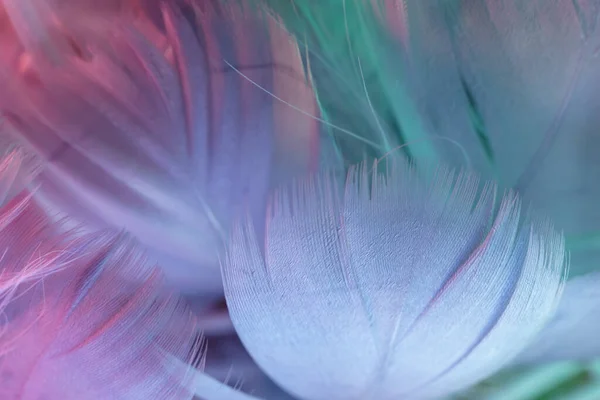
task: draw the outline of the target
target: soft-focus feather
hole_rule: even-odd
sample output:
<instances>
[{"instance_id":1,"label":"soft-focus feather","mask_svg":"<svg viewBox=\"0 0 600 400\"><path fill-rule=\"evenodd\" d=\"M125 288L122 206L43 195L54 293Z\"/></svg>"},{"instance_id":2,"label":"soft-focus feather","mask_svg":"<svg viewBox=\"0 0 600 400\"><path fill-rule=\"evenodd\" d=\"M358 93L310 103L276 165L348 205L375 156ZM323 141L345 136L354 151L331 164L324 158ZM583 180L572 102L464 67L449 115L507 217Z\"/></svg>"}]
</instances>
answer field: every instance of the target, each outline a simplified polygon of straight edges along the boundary
<instances>
[{"instance_id":1,"label":"soft-focus feather","mask_svg":"<svg viewBox=\"0 0 600 400\"><path fill-rule=\"evenodd\" d=\"M597 0L555 1L486 0L464 1L434 1L372 0L373 14L343 12L354 7L354 1L331 3L332 10L324 14L326 23L304 15L300 18L293 12L282 12L287 25L299 33L299 40L323 31L325 25L331 34L325 44L307 40L308 52L326 60L337 59L336 70L352 81L356 77L348 66L356 65L358 57L374 71L361 81L371 93L404 86L417 111L410 121L405 114L386 115L386 110L394 110L394 104L404 104L405 92L382 99L393 104L378 104L373 108L386 122L399 120L398 126L407 127L411 123L421 124L419 129L409 129L403 150L411 156L424 150L442 162L474 168L485 177L497 181L502 188L515 188L524 199L549 217L567 236L567 248L571 254L573 276L600 267L600 185L600 165L597 150L600 146L598 100L600 33L598 29L600 4ZM557 359L597 357L594 320L598 317L594 274L575 280L568 288L557 315L532 346L517 362L536 362ZM339 101L339 83L329 79L334 88L320 88L319 98L331 98L337 115L351 115L364 120L353 125L360 127L373 119L356 103ZM357 28L357 19L379 17L382 37L395 37L395 48L382 39L382 44L372 45L360 31L369 25L369 21ZM365 63L363 52L343 53L336 49L369 47L376 54L377 63ZM373 148L356 140L353 149L344 151L347 157ZM312 71L316 83L327 78L333 72L315 67ZM295 0L292 9L314 9L309 1ZM344 37L351 44L333 46L336 37ZM384 130L394 141L399 132ZM292 2L279 2L279 7L284 8ZM382 83L370 78L371 74L380 77ZM412 156L416 163L422 163L423 158ZM325 15L344 15L337 18Z\"/></svg>"},{"instance_id":2,"label":"soft-focus feather","mask_svg":"<svg viewBox=\"0 0 600 400\"><path fill-rule=\"evenodd\" d=\"M381 56L395 53L394 41L382 27L368 2L358 1L344 1L323 3L316 7L311 2L300 0L281 1L273 0L258 0L279 15L300 43L307 68L311 71L320 106L325 122L321 124L321 129L335 144L337 154L323 154L329 158L337 158L336 163L326 159L328 165L359 163L367 157L381 156L410 139L403 134L423 135L413 101L407 97L406 82L398 78L404 75L402 63L393 65L394 80L388 78L390 71L386 70ZM421 153L410 156L429 158L425 148L414 147Z\"/></svg>"},{"instance_id":3,"label":"soft-focus feather","mask_svg":"<svg viewBox=\"0 0 600 400\"><path fill-rule=\"evenodd\" d=\"M57 250L65 254L52 262L65 264L63 270L31 283L18 286L3 311L5 317L0 338L0 369L3 380L0 390L2 398L41 399L140 399L145 398L168 399L191 399L188 376L183 371L176 373L167 365L166 354L171 354L187 363L191 360L198 328L182 301L160 293L163 286L156 270L149 274L137 251L126 243L97 241ZM127 272L139 285L123 285L122 274ZM2 263L13 261L7 257Z\"/></svg>"},{"instance_id":4,"label":"soft-focus feather","mask_svg":"<svg viewBox=\"0 0 600 400\"><path fill-rule=\"evenodd\" d=\"M59 21L50 1L28 0L3 0L0 4L0 18L5 26L11 25L21 41L26 48L34 53L42 52L56 60L61 57L61 53L70 48L67 38L60 33Z\"/></svg>"},{"instance_id":5,"label":"soft-focus feather","mask_svg":"<svg viewBox=\"0 0 600 400\"><path fill-rule=\"evenodd\" d=\"M0 209L0 316L0 398L5 399L99 399L191 399L192 374L181 369L172 369L168 358L176 358L189 366L199 350L195 344L200 333L198 324L182 301L167 292L159 270L151 265L131 240L109 234L72 238L50 223L43 211L33 203L26 190ZM5 173L0 176L1 187L14 178L14 174ZM9 157L3 161L20 167Z\"/></svg>"},{"instance_id":6,"label":"soft-focus feather","mask_svg":"<svg viewBox=\"0 0 600 400\"><path fill-rule=\"evenodd\" d=\"M598 101L600 32L598 28L600 2L596 0L574 1L545 1L491 0L430 2L383 0L387 13L396 15L388 19L390 32L398 37L396 51L411 64L408 75L397 77L411 82L411 97L418 101L419 114L427 126L423 140L431 143L439 159L454 165L463 165L467 162L486 177L498 181L501 187L517 188L524 200L531 203L566 233L568 248L572 252L573 272L578 273L599 267L600 197L600 163L595 151L600 145ZM451 146L439 137L454 141L459 146ZM393 54L387 58L394 60L400 59Z\"/></svg>"},{"instance_id":7,"label":"soft-focus feather","mask_svg":"<svg viewBox=\"0 0 600 400\"><path fill-rule=\"evenodd\" d=\"M423 175L401 161L392 163L386 175L379 174L364 167L352 170L343 190L342 182L327 173L277 194L271 203L264 250L249 225L236 230L224 269L225 290L230 313L241 340L258 364L281 386L302 399L386 399L436 397L463 388L493 373L512 359L541 328L551 314L560 295L566 261L563 238L544 223L530 221L521 214L520 201L510 192L495 206L495 186L488 184L480 191L478 179L468 174L456 175L442 168L432 175Z\"/></svg>"},{"instance_id":8,"label":"soft-focus feather","mask_svg":"<svg viewBox=\"0 0 600 400\"><path fill-rule=\"evenodd\" d=\"M281 101L290 100L300 85L306 93L307 87L296 47L279 25L248 14L234 6L192 1L189 6L167 0L153 3L148 10L134 19L128 12L95 18L93 14L84 14L85 44L91 57L69 56L59 69L45 63L34 71L19 62L29 54L8 45L11 55L2 66L10 89L0 95L0 109L14 128L18 139L37 152L48 165L37 181L42 185L36 197L50 210L64 211L91 226L124 228L145 244L154 257L170 267L164 272L180 289L216 295L222 291L217 260L232 219L247 211L259 221L263 220L266 195L274 176L280 181L307 170L314 161L316 134L312 116L283 110ZM298 108L314 106L314 100L307 92L298 102ZM298 149L296 157L274 156L279 163L275 167L273 151L287 152Z\"/></svg>"},{"instance_id":9,"label":"soft-focus feather","mask_svg":"<svg viewBox=\"0 0 600 400\"><path fill-rule=\"evenodd\" d=\"M31 193L20 190L18 194L11 199L2 203L0 210L0 231L2 235L2 243L1 256L2 267L0 271L0 295L3 299L0 308L7 305L7 300L19 285L28 284L39 281L49 274L57 272L63 268L63 263L53 261L59 258L63 244L63 238L57 234L60 228L59 224L50 225L44 212L31 201ZM6 200L13 189L15 179L23 170L23 157L18 153L14 152L2 158L0 165L0 195ZM23 178L25 183L32 178L30 174L24 173ZM42 253L46 258L41 258Z\"/></svg>"},{"instance_id":10,"label":"soft-focus feather","mask_svg":"<svg viewBox=\"0 0 600 400\"><path fill-rule=\"evenodd\" d=\"M77 54L81 57L85 52L85 45L81 41L81 35L84 31L81 27L81 16L92 13L99 17L103 17L117 12L132 11L137 8L142 0L107 0L100 2L88 0L1 0L0 5L0 21L5 29L12 30L27 53L36 60L45 59L56 65L60 65L70 56Z\"/></svg>"},{"instance_id":11,"label":"soft-focus feather","mask_svg":"<svg viewBox=\"0 0 600 400\"><path fill-rule=\"evenodd\" d=\"M261 0L278 12L303 45L324 114L339 126L355 132L364 140L355 140L339 130L332 131L345 160L356 160L370 154L380 157L392 150L406 155L418 164L437 162L473 168L486 178L496 180L501 188L516 188L525 201L533 204L566 232L568 248L572 253L574 274L599 267L600 189L596 183L600 173L600 163L595 151L599 146L597 97L600 32L597 28L600 6L598 0L580 1L541 0L525 2L518 0L428 1L385 0L332 2L317 8L308 0L277 1Z\"/></svg>"},{"instance_id":12,"label":"soft-focus feather","mask_svg":"<svg viewBox=\"0 0 600 400\"><path fill-rule=\"evenodd\" d=\"M5 154L0 154L1 159L0 166L0 207L4 205L19 193L31 182L32 177L35 173L35 169L31 163L31 160L20 151L16 149L7 149Z\"/></svg>"},{"instance_id":13,"label":"soft-focus feather","mask_svg":"<svg viewBox=\"0 0 600 400\"><path fill-rule=\"evenodd\" d=\"M250 223L236 230L223 274L233 322L252 357L281 386L302 399L382 399L438 397L475 383L507 364L595 356L596 274L571 281L554 320L530 343L552 313L561 292L566 245L549 224L524 216L517 196L507 192L497 205L495 185L481 186L474 176L443 170L428 176L424 166L432 161L471 166L503 188L512 188L566 230L577 270L597 267L599 218L596 159L590 150L599 146L593 102L599 41L596 28L598 1L552 2L489 1L419 2L385 0L335 2L318 6L306 1L256 1L269 6L269 16L219 1L117 0L102 5L64 0L0 0L0 84L0 110L18 141L37 153L46 168L32 186L42 184L35 197L52 217L60 210L86 223L86 231L122 227L141 241L179 289L216 297L221 289L217 261L231 222L248 211ZM50 398L190 398L192 391L206 400L254 399L190 368L199 325L215 335L208 370L216 378L246 379L253 394L279 400L285 396L272 387L243 350L216 335L232 333L227 315L203 314L197 324L180 302L167 296L157 273L130 241L108 235L70 240L63 222L50 225L45 214L20 190L31 175L12 162L0 165L0 203L9 202L2 210L0 241L7 248L0 263L0 394L28 399L47 391ZM318 164L337 165L390 154L414 161L415 166L393 161L384 175L353 167L346 182L327 173L275 194L264 226L267 189L315 168ZM319 159L317 121L335 145L335 161ZM318 89L319 111L310 84ZM294 33L298 47L282 25Z\"/></svg>"},{"instance_id":14,"label":"soft-focus feather","mask_svg":"<svg viewBox=\"0 0 600 400\"><path fill-rule=\"evenodd\" d=\"M600 357L600 342L598 338L600 309L600 272L595 272L574 278L567 282L561 302L554 317L537 338L517 359L515 363L536 363L561 360L593 360Z\"/></svg>"}]
</instances>

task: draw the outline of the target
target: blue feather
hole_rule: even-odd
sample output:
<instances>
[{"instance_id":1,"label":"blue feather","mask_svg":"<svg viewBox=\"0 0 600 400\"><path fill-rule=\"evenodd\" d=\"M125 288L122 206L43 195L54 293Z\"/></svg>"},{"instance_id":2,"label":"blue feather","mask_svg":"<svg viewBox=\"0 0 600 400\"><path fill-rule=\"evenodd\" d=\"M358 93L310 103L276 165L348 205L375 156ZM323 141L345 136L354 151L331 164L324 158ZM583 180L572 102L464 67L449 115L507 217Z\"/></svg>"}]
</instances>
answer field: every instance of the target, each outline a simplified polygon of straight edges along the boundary
<instances>
[{"instance_id":1,"label":"blue feather","mask_svg":"<svg viewBox=\"0 0 600 400\"><path fill-rule=\"evenodd\" d=\"M561 292L566 264L564 241L547 223L529 219L521 213L520 202L513 193L505 193L500 204L495 206L495 185L487 184L480 190L477 177L469 174L456 174L442 168L424 176L404 161L393 161L384 175L365 166L351 170L345 183L326 173L274 194L263 248L250 223L236 229L224 270L225 292L232 320L244 345L262 369L291 394L306 400L362 398L436 398L466 387L486 377L510 362L534 337L552 315Z\"/></svg>"}]
</instances>

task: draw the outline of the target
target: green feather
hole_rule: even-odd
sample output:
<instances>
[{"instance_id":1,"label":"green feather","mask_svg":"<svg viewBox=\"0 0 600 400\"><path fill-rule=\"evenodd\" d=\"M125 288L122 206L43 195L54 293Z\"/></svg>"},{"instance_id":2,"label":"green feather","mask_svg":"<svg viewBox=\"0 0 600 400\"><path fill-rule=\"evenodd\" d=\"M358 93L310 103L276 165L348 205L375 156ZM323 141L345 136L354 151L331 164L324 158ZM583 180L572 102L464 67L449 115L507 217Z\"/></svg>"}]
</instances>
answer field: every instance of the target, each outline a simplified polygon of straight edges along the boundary
<instances>
[{"instance_id":1,"label":"green feather","mask_svg":"<svg viewBox=\"0 0 600 400\"><path fill-rule=\"evenodd\" d=\"M264 0L270 10L281 18L288 29L295 36L304 52L306 65L311 71L323 118L330 123L323 128L327 136L333 140L339 156L348 164L359 162L366 158L381 157L397 151L418 162L431 162L436 160L435 149L429 143L423 122L404 76L408 60L399 43L384 26L376 8L371 3L356 0L320 2L318 7L311 2L303 0Z\"/></svg>"}]
</instances>

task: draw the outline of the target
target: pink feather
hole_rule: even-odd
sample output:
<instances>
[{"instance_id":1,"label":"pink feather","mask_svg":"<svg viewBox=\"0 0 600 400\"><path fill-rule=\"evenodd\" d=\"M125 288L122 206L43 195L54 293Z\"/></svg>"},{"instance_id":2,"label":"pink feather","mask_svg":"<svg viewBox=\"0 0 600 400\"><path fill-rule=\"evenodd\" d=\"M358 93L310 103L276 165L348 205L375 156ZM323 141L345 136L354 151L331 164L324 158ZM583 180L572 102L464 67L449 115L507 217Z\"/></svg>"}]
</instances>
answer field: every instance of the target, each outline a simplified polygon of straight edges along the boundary
<instances>
[{"instance_id":1,"label":"pink feather","mask_svg":"<svg viewBox=\"0 0 600 400\"><path fill-rule=\"evenodd\" d=\"M83 52L68 53L59 68L43 57L33 57L22 34L8 33L1 38L7 45L1 50L5 56L0 64L0 79L8 87L0 96L0 110L10 124L16 139L43 159L45 169L36 182L42 185L35 198L53 213L62 211L84 223L89 230L109 228L124 229L145 245L152 258L169 267L165 271L171 283L183 291L215 297L223 294L218 260L233 219L248 211L258 221L264 220L266 196L270 187L316 168L318 147L315 98L306 80L297 46L273 17L252 17L242 8L195 1L185 4L166 0L146 3L140 12L79 12L76 6L60 8L78 15L77 28L73 31ZM16 27L22 24L10 15Z\"/></svg>"},{"instance_id":2,"label":"pink feather","mask_svg":"<svg viewBox=\"0 0 600 400\"><path fill-rule=\"evenodd\" d=\"M0 210L0 321L0 398L25 400L136 399L191 399L191 376L183 369L174 369L168 357L174 357L189 365L200 351L196 343L200 337L198 325L181 300L167 292L159 270L153 267L131 240L121 235L104 234L77 238L60 233L49 221L42 210L29 200L29 193L23 192ZM0 177L0 182L11 176L6 174Z\"/></svg>"}]
</instances>

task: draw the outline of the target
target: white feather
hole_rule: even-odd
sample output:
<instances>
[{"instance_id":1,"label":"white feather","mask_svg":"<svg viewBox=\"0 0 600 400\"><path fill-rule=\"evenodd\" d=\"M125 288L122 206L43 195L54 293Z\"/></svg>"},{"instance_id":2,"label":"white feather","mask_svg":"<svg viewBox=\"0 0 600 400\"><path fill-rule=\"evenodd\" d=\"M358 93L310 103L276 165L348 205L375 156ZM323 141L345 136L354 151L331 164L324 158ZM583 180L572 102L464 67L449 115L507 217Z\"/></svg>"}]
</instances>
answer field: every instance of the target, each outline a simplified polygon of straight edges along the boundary
<instances>
[{"instance_id":1,"label":"white feather","mask_svg":"<svg viewBox=\"0 0 600 400\"><path fill-rule=\"evenodd\" d=\"M343 183L326 174L274 195L263 248L249 225L236 229L224 271L226 296L233 323L246 348L267 374L290 393L307 400L429 398L447 394L483 379L508 363L535 336L553 312L561 292L566 263L564 241L546 222L534 222L521 214L520 202L514 194L506 192L499 206L495 206L495 186L487 183L480 191L478 178L468 173L456 174L442 168L433 174L421 174L400 160L384 174L370 173L366 166L352 170L342 193Z\"/></svg>"}]
</instances>

